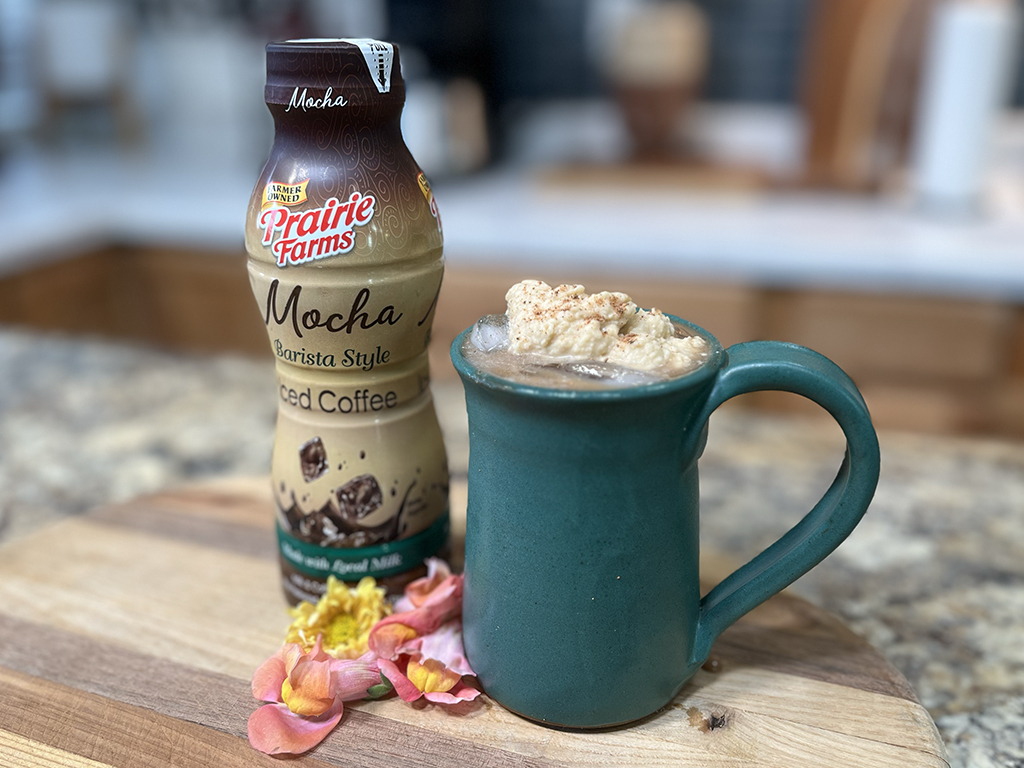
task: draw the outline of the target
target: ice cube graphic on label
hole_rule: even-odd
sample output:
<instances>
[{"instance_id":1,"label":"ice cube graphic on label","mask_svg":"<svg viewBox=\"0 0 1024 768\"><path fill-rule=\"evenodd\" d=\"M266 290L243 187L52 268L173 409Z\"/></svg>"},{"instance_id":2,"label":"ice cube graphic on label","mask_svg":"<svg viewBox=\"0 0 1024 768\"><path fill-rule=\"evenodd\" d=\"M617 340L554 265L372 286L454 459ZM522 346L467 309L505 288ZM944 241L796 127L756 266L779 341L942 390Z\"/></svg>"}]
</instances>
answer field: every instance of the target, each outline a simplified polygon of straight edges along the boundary
<instances>
[{"instance_id":1,"label":"ice cube graphic on label","mask_svg":"<svg viewBox=\"0 0 1024 768\"><path fill-rule=\"evenodd\" d=\"M329 503L322 508L305 515L300 521L296 530L300 537L309 542L324 546L335 546L344 539L344 533L333 516Z\"/></svg>"},{"instance_id":2,"label":"ice cube graphic on label","mask_svg":"<svg viewBox=\"0 0 1024 768\"><path fill-rule=\"evenodd\" d=\"M350 480L338 489L336 493L342 519L351 524L357 524L362 519L382 506L383 502L383 495L377 479L371 474L363 474Z\"/></svg>"},{"instance_id":3,"label":"ice cube graphic on label","mask_svg":"<svg viewBox=\"0 0 1024 768\"><path fill-rule=\"evenodd\" d=\"M394 53L394 48L392 44L366 38L348 39L344 41L357 45L361 51L371 74L374 83L379 93L389 93L391 84L391 76Z\"/></svg>"},{"instance_id":4,"label":"ice cube graphic on label","mask_svg":"<svg viewBox=\"0 0 1024 768\"><path fill-rule=\"evenodd\" d=\"M304 478L307 483L317 479L325 474L329 467L326 450L320 437L314 437L300 446L299 451L299 456L302 473Z\"/></svg>"}]
</instances>

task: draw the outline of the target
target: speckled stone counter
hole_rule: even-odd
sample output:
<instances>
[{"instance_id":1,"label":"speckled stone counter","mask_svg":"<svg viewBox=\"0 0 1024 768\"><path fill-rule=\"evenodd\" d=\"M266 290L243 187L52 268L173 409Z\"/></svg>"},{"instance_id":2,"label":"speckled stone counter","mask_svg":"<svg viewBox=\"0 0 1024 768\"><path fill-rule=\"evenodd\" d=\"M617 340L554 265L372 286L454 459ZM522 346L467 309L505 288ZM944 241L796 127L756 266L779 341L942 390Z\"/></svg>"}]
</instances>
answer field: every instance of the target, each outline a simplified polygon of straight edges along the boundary
<instances>
[{"instance_id":1,"label":"speckled stone counter","mask_svg":"<svg viewBox=\"0 0 1024 768\"><path fill-rule=\"evenodd\" d=\"M883 474L875 501L860 527L838 551L794 586L795 591L839 615L903 671L937 721L955 767L1024 766L1024 444L882 433ZM226 357L187 357L136 347L0 330L0 540L10 540L62 516L80 513L99 504L215 476L268 473L276 403L272 363ZM829 422L761 416L734 409L716 413L702 464L702 544L740 559L751 557L796 521L828 486L841 460L843 445L839 429ZM466 474L468 452L461 386L447 382L434 388L453 473Z\"/></svg>"}]
</instances>

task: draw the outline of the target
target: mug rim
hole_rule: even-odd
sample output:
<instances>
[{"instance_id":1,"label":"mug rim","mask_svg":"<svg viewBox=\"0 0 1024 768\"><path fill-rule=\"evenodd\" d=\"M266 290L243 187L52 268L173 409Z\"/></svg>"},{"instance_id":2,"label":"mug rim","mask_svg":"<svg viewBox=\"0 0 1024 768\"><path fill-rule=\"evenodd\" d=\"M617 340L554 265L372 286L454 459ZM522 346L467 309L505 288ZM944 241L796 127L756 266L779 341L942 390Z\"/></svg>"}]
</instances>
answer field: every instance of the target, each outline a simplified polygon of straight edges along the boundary
<instances>
[{"instance_id":1,"label":"mug rim","mask_svg":"<svg viewBox=\"0 0 1024 768\"><path fill-rule=\"evenodd\" d=\"M468 362L462 352L462 346L474 326L470 326L458 335L451 345L450 356L454 366L464 382L470 381L491 390L515 394L542 400L618 401L661 396L668 393L697 387L716 376L726 357L726 352L715 336L696 324L674 315L665 313L671 320L692 330L706 339L712 345L708 358L702 365L690 372L658 382L605 389L565 389L533 386L511 381L483 371Z\"/></svg>"}]
</instances>

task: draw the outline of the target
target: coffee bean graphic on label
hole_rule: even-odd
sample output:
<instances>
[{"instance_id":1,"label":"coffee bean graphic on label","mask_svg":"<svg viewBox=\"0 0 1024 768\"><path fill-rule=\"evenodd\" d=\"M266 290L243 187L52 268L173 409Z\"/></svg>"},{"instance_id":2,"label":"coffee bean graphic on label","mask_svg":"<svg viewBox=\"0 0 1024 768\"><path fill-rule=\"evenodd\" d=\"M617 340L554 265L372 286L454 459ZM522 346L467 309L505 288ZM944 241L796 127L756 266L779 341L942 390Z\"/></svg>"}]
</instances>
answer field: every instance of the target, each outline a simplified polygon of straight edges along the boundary
<instances>
[{"instance_id":1,"label":"coffee bean graphic on label","mask_svg":"<svg viewBox=\"0 0 1024 768\"><path fill-rule=\"evenodd\" d=\"M299 455L303 477L307 483L317 479L325 474L329 470L326 450L320 437L314 437L302 445L299 450Z\"/></svg>"}]
</instances>

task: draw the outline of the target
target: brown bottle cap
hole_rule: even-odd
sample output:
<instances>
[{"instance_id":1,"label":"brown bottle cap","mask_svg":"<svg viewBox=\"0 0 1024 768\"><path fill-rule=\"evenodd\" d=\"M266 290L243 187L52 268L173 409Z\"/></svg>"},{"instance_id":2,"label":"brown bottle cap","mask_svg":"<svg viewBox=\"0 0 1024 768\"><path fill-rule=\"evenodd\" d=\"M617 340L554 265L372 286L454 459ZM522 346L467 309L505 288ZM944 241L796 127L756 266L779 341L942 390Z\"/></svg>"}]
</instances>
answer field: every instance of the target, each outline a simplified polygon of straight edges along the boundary
<instances>
[{"instance_id":1,"label":"brown bottle cap","mask_svg":"<svg viewBox=\"0 0 1024 768\"><path fill-rule=\"evenodd\" d=\"M268 105L284 105L287 112L296 109L308 112L348 105L394 105L399 107L404 103L405 91L401 73L398 45L366 38L354 39L304 39L270 43L266 47L267 79L265 89L265 100Z\"/></svg>"}]
</instances>

